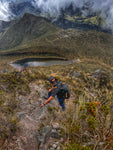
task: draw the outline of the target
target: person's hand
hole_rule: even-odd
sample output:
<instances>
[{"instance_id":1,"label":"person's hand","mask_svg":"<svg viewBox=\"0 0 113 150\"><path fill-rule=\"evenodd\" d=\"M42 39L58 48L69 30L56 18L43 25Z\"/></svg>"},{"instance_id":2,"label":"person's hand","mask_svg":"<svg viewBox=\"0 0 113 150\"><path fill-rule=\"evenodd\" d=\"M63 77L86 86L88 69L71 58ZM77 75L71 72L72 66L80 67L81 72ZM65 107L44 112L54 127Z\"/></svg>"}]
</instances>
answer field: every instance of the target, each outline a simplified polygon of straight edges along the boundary
<instances>
[{"instance_id":1,"label":"person's hand","mask_svg":"<svg viewBox=\"0 0 113 150\"><path fill-rule=\"evenodd\" d=\"M48 92L51 92L52 90L53 89L49 89Z\"/></svg>"},{"instance_id":2,"label":"person's hand","mask_svg":"<svg viewBox=\"0 0 113 150\"><path fill-rule=\"evenodd\" d=\"M43 104L42 103L40 107L43 107L45 105Z\"/></svg>"}]
</instances>

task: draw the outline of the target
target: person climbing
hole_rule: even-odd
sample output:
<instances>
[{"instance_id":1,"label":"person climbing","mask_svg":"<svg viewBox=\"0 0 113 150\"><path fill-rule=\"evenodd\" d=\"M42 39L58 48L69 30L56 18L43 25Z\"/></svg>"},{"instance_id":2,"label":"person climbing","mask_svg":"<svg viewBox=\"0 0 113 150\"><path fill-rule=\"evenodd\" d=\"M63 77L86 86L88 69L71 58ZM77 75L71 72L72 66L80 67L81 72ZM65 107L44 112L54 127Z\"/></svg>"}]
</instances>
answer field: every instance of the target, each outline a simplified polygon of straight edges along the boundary
<instances>
[{"instance_id":1,"label":"person climbing","mask_svg":"<svg viewBox=\"0 0 113 150\"><path fill-rule=\"evenodd\" d=\"M57 95L57 98L59 103L62 108L63 112L65 109L65 101L64 103L65 99L69 99L70 95L70 91L68 85L66 84L62 84L62 82L58 81L55 77L51 76L50 76L48 80L52 86L52 87L53 88L49 89L48 94L48 99L44 102L46 103L44 103L39 107L42 107L48 103Z\"/></svg>"}]
</instances>

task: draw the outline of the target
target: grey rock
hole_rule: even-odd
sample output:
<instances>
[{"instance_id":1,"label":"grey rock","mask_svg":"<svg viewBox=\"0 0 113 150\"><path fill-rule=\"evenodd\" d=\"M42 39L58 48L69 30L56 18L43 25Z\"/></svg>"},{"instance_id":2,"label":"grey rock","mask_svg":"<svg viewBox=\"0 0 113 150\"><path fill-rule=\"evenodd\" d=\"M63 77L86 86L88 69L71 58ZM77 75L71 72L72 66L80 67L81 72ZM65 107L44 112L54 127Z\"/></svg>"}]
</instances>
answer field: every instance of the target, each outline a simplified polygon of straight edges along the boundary
<instances>
[{"instance_id":1,"label":"grey rock","mask_svg":"<svg viewBox=\"0 0 113 150\"><path fill-rule=\"evenodd\" d=\"M55 144L54 143L52 147L55 149L57 148L57 145Z\"/></svg>"},{"instance_id":2,"label":"grey rock","mask_svg":"<svg viewBox=\"0 0 113 150\"><path fill-rule=\"evenodd\" d=\"M81 74L81 72L75 72L74 70L72 77L72 78L76 78L80 76Z\"/></svg>"},{"instance_id":3,"label":"grey rock","mask_svg":"<svg viewBox=\"0 0 113 150\"><path fill-rule=\"evenodd\" d=\"M72 72L74 71L70 70L68 74L67 75L67 76L71 76Z\"/></svg>"},{"instance_id":4,"label":"grey rock","mask_svg":"<svg viewBox=\"0 0 113 150\"><path fill-rule=\"evenodd\" d=\"M46 150L45 146L47 142L50 137L57 139L60 139L60 135L57 131L56 129L52 129L52 127L50 126L46 126L48 127L45 127L36 134L36 136L37 142L39 146L39 150ZM54 144L51 146L55 149L56 149L59 143L58 142Z\"/></svg>"},{"instance_id":5,"label":"grey rock","mask_svg":"<svg viewBox=\"0 0 113 150\"><path fill-rule=\"evenodd\" d=\"M81 74L81 72L76 72L72 70L70 70L68 74L68 76L74 78L78 78Z\"/></svg>"},{"instance_id":6,"label":"grey rock","mask_svg":"<svg viewBox=\"0 0 113 150\"><path fill-rule=\"evenodd\" d=\"M105 142L99 142L99 144L100 146L105 144Z\"/></svg>"},{"instance_id":7,"label":"grey rock","mask_svg":"<svg viewBox=\"0 0 113 150\"><path fill-rule=\"evenodd\" d=\"M58 142L54 143L58 145L60 143Z\"/></svg>"},{"instance_id":8,"label":"grey rock","mask_svg":"<svg viewBox=\"0 0 113 150\"><path fill-rule=\"evenodd\" d=\"M40 98L45 98L43 99L47 98L48 93L47 90L41 89L38 90L38 91Z\"/></svg>"},{"instance_id":9,"label":"grey rock","mask_svg":"<svg viewBox=\"0 0 113 150\"><path fill-rule=\"evenodd\" d=\"M54 148L50 148L50 150L56 150Z\"/></svg>"},{"instance_id":10,"label":"grey rock","mask_svg":"<svg viewBox=\"0 0 113 150\"><path fill-rule=\"evenodd\" d=\"M8 69L3 69L5 70L1 70L1 73L8 73L9 72Z\"/></svg>"},{"instance_id":11,"label":"grey rock","mask_svg":"<svg viewBox=\"0 0 113 150\"><path fill-rule=\"evenodd\" d=\"M78 64L80 61L79 57L76 61Z\"/></svg>"},{"instance_id":12,"label":"grey rock","mask_svg":"<svg viewBox=\"0 0 113 150\"><path fill-rule=\"evenodd\" d=\"M24 119L26 115L26 113L24 112L18 112L17 115L19 119Z\"/></svg>"},{"instance_id":13,"label":"grey rock","mask_svg":"<svg viewBox=\"0 0 113 150\"><path fill-rule=\"evenodd\" d=\"M106 86L107 86L110 80L110 76L107 70L106 71L101 69L100 69L96 70L96 71L92 73L92 77L98 79L99 83L99 87Z\"/></svg>"},{"instance_id":14,"label":"grey rock","mask_svg":"<svg viewBox=\"0 0 113 150\"><path fill-rule=\"evenodd\" d=\"M39 133L38 132L36 136L39 143L41 143L45 144L47 140L50 136L52 128L53 127L48 126L46 127L44 127Z\"/></svg>"},{"instance_id":15,"label":"grey rock","mask_svg":"<svg viewBox=\"0 0 113 150\"><path fill-rule=\"evenodd\" d=\"M61 126L57 123L53 123L52 125L54 129L57 129Z\"/></svg>"},{"instance_id":16,"label":"grey rock","mask_svg":"<svg viewBox=\"0 0 113 150\"><path fill-rule=\"evenodd\" d=\"M60 147L57 147L57 150L61 150Z\"/></svg>"},{"instance_id":17,"label":"grey rock","mask_svg":"<svg viewBox=\"0 0 113 150\"><path fill-rule=\"evenodd\" d=\"M101 71L103 70L99 69L95 71L92 73L92 75L93 77L99 79L101 75Z\"/></svg>"},{"instance_id":18,"label":"grey rock","mask_svg":"<svg viewBox=\"0 0 113 150\"><path fill-rule=\"evenodd\" d=\"M86 76L83 77L85 82L87 82L87 80L88 80Z\"/></svg>"},{"instance_id":19,"label":"grey rock","mask_svg":"<svg viewBox=\"0 0 113 150\"><path fill-rule=\"evenodd\" d=\"M52 138L59 139L60 139L60 134L54 129L52 129L50 137L51 136Z\"/></svg>"},{"instance_id":20,"label":"grey rock","mask_svg":"<svg viewBox=\"0 0 113 150\"><path fill-rule=\"evenodd\" d=\"M24 96L23 95L19 95L19 100L20 100L20 102L25 103L25 104L29 102L27 102L27 98ZM26 102L26 103L25 102Z\"/></svg>"}]
</instances>

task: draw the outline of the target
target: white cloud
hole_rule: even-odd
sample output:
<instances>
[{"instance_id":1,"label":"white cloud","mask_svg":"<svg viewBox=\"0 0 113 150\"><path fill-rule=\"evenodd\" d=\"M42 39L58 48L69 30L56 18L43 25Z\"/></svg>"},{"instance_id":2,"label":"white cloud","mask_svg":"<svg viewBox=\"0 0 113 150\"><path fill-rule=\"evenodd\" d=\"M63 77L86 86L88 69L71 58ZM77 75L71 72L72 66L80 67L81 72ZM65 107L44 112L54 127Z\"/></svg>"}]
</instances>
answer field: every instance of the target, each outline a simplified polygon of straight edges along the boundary
<instances>
[{"instance_id":1,"label":"white cloud","mask_svg":"<svg viewBox=\"0 0 113 150\"><path fill-rule=\"evenodd\" d=\"M112 28L113 30L113 0L0 0L0 20L9 20L9 19L12 15L12 14L9 8L9 2L13 1L14 2L22 2L27 1L32 2L32 3L36 8L40 8L42 11L43 12L48 12L50 16L54 16L54 17L59 15L60 13L61 8L64 9L70 5L71 4L73 4L73 8L76 9L76 7L82 8L83 7L85 3L92 3L90 10L90 14L92 11L92 13L96 12L100 12L101 15L106 22L106 26ZM89 11L88 10L84 10L82 11L84 15L88 15Z\"/></svg>"},{"instance_id":2,"label":"white cloud","mask_svg":"<svg viewBox=\"0 0 113 150\"><path fill-rule=\"evenodd\" d=\"M113 30L113 0L33 0L35 1L33 3L35 7L37 7L41 8L43 12L49 12L51 16L59 15L61 7L62 8L64 8L68 7L71 3L73 4L73 8L77 9L75 8L77 7L81 8L85 5L84 4L88 3L92 3L90 10L90 14L92 11L92 13L96 12L100 12L101 17L105 20L106 24L106 28L107 26L112 28ZM82 11L84 15L88 15L88 11L86 10L84 10Z\"/></svg>"},{"instance_id":3,"label":"white cloud","mask_svg":"<svg viewBox=\"0 0 113 150\"><path fill-rule=\"evenodd\" d=\"M10 16L11 16L11 13L9 9L9 5L8 2L0 2L0 20L3 20L8 21Z\"/></svg>"}]
</instances>

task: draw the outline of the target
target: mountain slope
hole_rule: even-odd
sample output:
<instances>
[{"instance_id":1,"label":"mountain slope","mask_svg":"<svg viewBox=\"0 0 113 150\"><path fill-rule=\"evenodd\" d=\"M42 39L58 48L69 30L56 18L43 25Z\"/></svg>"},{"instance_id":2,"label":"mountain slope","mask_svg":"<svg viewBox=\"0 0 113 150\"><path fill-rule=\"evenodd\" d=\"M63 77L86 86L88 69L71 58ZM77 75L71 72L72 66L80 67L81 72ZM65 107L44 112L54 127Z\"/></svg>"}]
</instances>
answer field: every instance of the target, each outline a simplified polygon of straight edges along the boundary
<instances>
[{"instance_id":1,"label":"mountain slope","mask_svg":"<svg viewBox=\"0 0 113 150\"><path fill-rule=\"evenodd\" d=\"M7 22L0 20L0 32L3 32L10 24L10 22Z\"/></svg>"},{"instance_id":2,"label":"mountain slope","mask_svg":"<svg viewBox=\"0 0 113 150\"><path fill-rule=\"evenodd\" d=\"M94 13L90 13L90 6L85 7L87 8L82 8L83 9L78 8L74 9L72 4L71 6L70 4L70 6L66 8L61 10L61 14L56 18L58 19L54 19L53 22L53 23L59 27L66 29L71 28L79 29L85 31L94 30L112 34L112 33L111 29L107 28L105 24L106 24L102 17L101 17L99 12ZM82 11L84 11L84 9L87 11L89 11L89 15L85 16L84 16Z\"/></svg>"},{"instance_id":3,"label":"mountain slope","mask_svg":"<svg viewBox=\"0 0 113 150\"><path fill-rule=\"evenodd\" d=\"M21 55L38 55L57 56L64 57L70 59L81 56L90 57L95 57L103 60L109 63L112 63L113 57L113 36L109 34L101 32L95 31L86 31L71 29L65 30L58 28L51 24L51 22L44 18L35 16L30 14L25 14L20 20L13 25L5 32L1 35L0 42L0 48L1 52L0 55L14 55L18 56Z\"/></svg>"},{"instance_id":4,"label":"mountain slope","mask_svg":"<svg viewBox=\"0 0 113 150\"><path fill-rule=\"evenodd\" d=\"M87 57L100 59L108 63L113 63L113 36L106 33L95 31L82 31L71 29L67 29L69 30L59 30L56 32L48 35L48 34L45 35L39 38L32 40L10 50L1 52L0 55L15 56L23 55L25 56L32 55L55 56L65 57L66 58L71 59L75 57Z\"/></svg>"},{"instance_id":5,"label":"mountain slope","mask_svg":"<svg viewBox=\"0 0 113 150\"><path fill-rule=\"evenodd\" d=\"M57 28L51 24L48 20L41 17L38 17L31 14L25 14L18 22L13 25L1 36L0 41L0 50L12 48L26 42L27 41L32 40L46 34L52 33L58 30L57 29Z\"/></svg>"}]
</instances>

